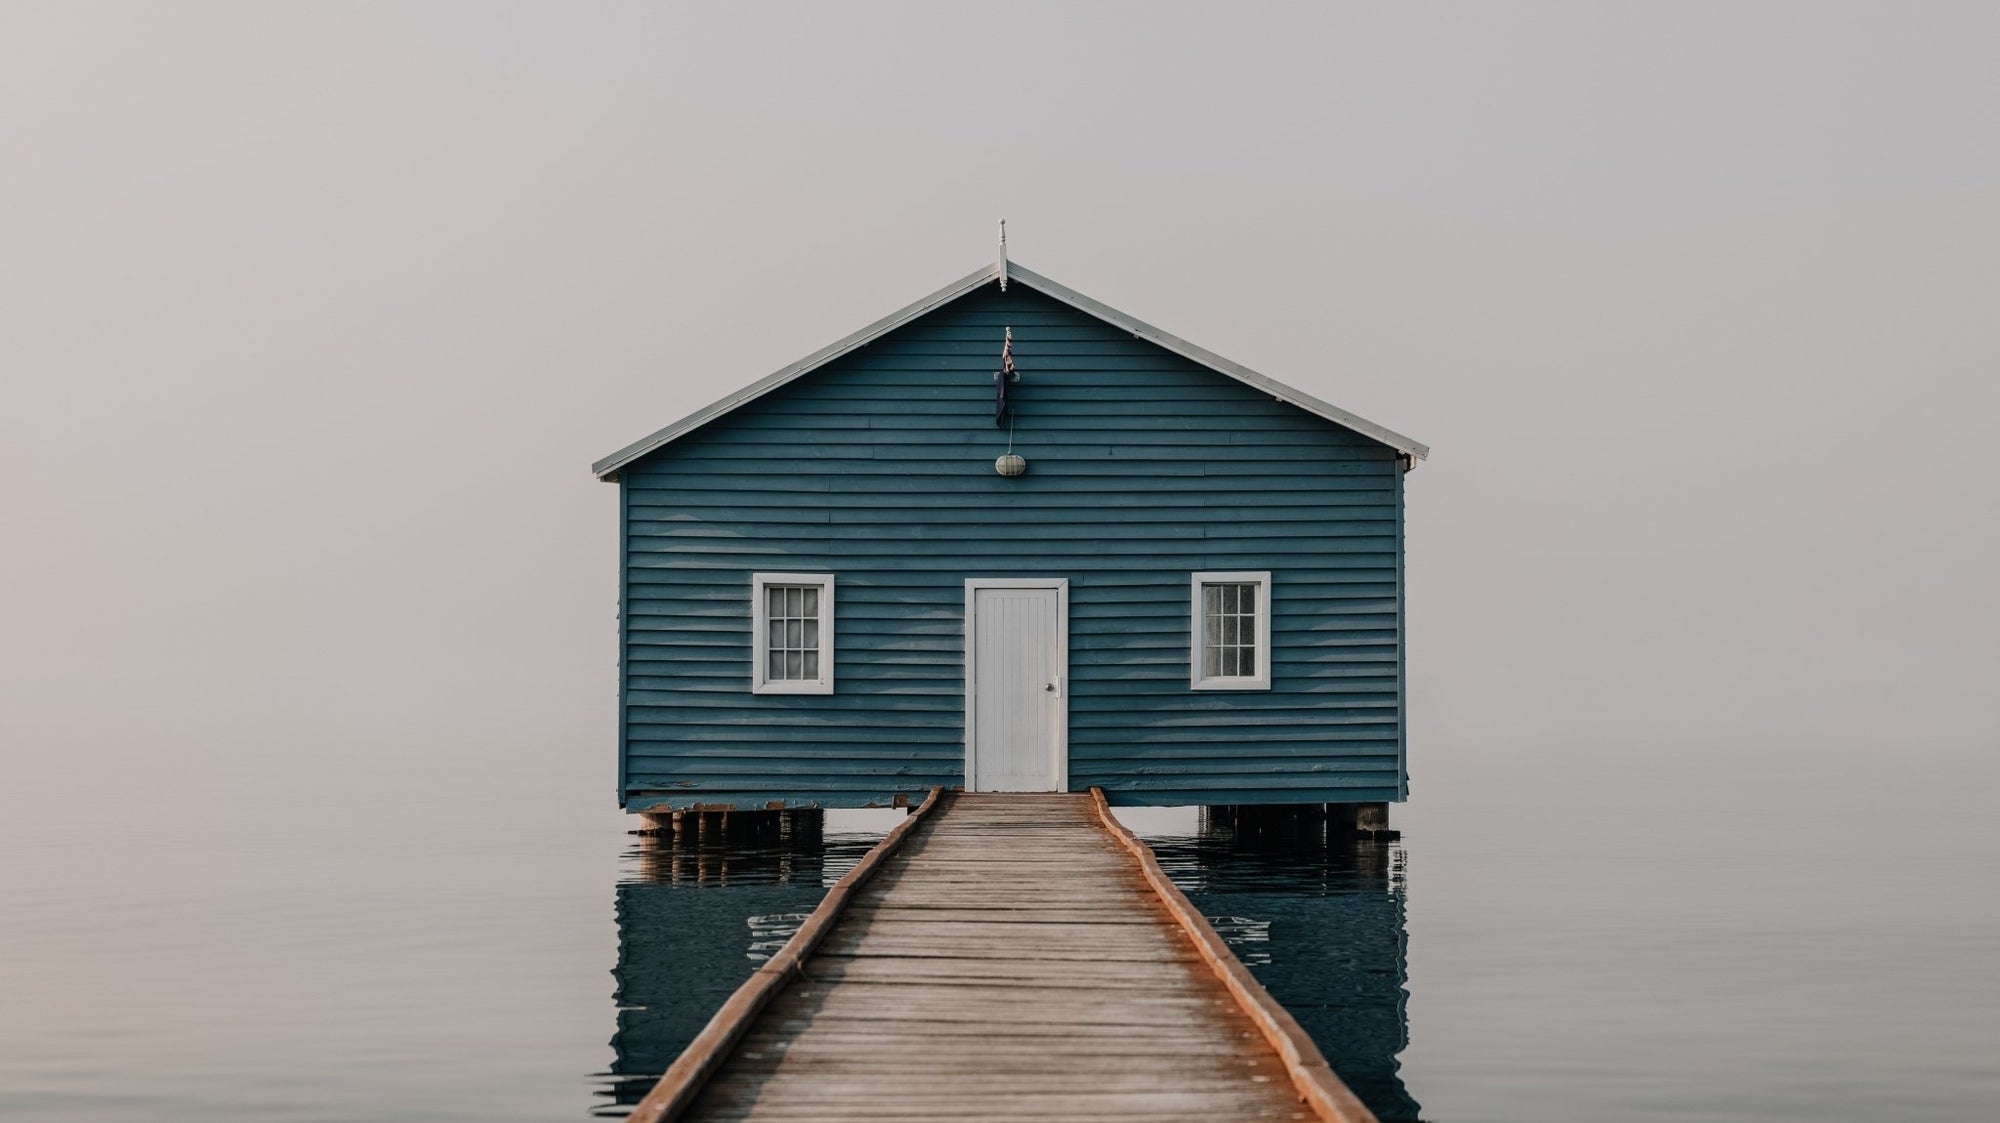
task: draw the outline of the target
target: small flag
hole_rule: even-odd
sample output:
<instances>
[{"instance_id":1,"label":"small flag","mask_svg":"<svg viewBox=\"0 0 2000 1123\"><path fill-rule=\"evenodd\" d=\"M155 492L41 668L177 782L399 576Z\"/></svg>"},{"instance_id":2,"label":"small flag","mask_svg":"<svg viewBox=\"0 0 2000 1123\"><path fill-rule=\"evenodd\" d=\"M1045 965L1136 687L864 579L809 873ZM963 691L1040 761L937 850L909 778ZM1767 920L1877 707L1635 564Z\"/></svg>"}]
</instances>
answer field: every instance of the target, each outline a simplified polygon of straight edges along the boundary
<instances>
[{"instance_id":1,"label":"small flag","mask_svg":"<svg viewBox=\"0 0 2000 1123\"><path fill-rule=\"evenodd\" d=\"M1005 424L1009 406L1008 397L1008 385L1017 376L1011 352L1011 326L1005 329L1001 359L1003 368L995 374L996 398L994 420L997 428Z\"/></svg>"}]
</instances>

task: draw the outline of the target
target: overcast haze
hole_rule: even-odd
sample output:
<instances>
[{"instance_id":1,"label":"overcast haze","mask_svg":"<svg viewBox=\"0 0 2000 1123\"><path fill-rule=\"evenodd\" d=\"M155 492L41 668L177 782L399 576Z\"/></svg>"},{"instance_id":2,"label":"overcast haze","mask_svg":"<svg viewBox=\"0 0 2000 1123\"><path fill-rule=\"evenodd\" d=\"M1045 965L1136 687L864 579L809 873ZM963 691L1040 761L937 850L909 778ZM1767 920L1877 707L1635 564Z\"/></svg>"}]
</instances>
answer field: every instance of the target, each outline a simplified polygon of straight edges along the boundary
<instances>
[{"instance_id":1,"label":"overcast haze","mask_svg":"<svg viewBox=\"0 0 2000 1123\"><path fill-rule=\"evenodd\" d=\"M1475 766L1561 748L1650 761L1688 752L1944 761L2000 742L2000 525L1993 503L2000 364L2000 20L1991 6L1734 5L1292 8L1027 5L683 9L640 5L6 5L0 9L0 690L10 829L94 819L210 818L236 832L420 813L576 821L614 808L616 489L591 481L588 463L981 265L1004 215L1018 261L1098 299L1434 447L1409 482L1413 788L1417 804ZM1913 799L1949 773L1882 770Z\"/></svg>"}]
</instances>

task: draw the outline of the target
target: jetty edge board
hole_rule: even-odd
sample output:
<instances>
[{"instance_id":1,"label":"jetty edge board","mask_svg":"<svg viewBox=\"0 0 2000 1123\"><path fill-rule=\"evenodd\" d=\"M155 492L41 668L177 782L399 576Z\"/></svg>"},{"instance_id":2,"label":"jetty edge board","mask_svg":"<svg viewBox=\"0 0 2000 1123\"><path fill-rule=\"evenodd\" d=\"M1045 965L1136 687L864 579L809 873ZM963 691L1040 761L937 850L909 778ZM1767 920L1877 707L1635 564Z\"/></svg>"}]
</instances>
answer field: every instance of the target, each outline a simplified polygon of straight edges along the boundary
<instances>
[{"instance_id":1,"label":"jetty edge board","mask_svg":"<svg viewBox=\"0 0 2000 1123\"><path fill-rule=\"evenodd\" d=\"M757 968L723 1004L667 1070L649 1094L627 1116L629 1123L663 1123L681 1118L698 1093L748 1031L754 1021L836 924L854 891L867 882L916 827L935 812L943 796L943 788L934 786L919 806L892 829L828 890L827 894L782 948Z\"/></svg>"},{"instance_id":2,"label":"jetty edge board","mask_svg":"<svg viewBox=\"0 0 2000 1123\"><path fill-rule=\"evenodd\" d=\"M791 940L734 993L628 1118L644 1123L683 1119L975 1118L980 1119L1317 1119L1334 1123L1375 1123L1294 1020L1253 978L1203 916L1164 874L1150 849L1115 819L1104 793L958 795L937 789L833 887Z\"/></svg>"}]
</instances>

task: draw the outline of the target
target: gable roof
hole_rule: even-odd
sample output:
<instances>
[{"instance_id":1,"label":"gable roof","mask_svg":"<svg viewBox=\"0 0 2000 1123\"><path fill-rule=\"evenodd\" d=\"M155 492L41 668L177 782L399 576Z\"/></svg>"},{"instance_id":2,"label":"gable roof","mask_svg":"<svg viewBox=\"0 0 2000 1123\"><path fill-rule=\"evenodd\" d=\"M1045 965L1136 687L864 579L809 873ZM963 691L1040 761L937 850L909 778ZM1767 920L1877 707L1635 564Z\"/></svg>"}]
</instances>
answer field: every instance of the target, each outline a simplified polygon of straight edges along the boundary
<instances>
[{"instance_id":1,"label":"gable roof","mask_svg":"<svg viewBox=\"0 0 2000 1123\"><path fill-rule=\"evenodd\" d=\"M600 480L614 480L621 469L715 419L761 397L890 332L1004 276L1009 283L1020 284L1212 370L1267 393L1284 402L1385 444L1413 460L1428 458L1428 446L1320 400L1130 316L1011 262L995 262L724 398L597 461L591 468Z\"/></svg>"}]
</instances>

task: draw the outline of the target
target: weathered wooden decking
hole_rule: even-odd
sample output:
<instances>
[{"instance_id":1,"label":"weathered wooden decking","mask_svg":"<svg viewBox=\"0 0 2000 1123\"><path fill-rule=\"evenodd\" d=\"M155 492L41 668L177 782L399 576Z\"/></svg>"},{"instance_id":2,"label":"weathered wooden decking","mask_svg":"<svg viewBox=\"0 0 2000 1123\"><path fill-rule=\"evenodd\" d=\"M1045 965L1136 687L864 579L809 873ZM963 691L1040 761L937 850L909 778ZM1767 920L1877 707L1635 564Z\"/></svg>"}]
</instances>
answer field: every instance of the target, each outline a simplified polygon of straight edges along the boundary
<instances>
[{"instance_id":1,"label":"weathered wooden decking","mask_svg":"<svg viewBox=\"0 0 2000 1123\"><path fill-rule=\"evenodd\" d=\"M1150 853L1111 819L1100 795L937 794L836 888L786 948L739 991L631 1117L641 1123L680 1118L703 1120L1339 1120L1373 1123L1287 1014L1269 999L1152 862Z\"/></svg>"}]
</instances>

